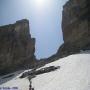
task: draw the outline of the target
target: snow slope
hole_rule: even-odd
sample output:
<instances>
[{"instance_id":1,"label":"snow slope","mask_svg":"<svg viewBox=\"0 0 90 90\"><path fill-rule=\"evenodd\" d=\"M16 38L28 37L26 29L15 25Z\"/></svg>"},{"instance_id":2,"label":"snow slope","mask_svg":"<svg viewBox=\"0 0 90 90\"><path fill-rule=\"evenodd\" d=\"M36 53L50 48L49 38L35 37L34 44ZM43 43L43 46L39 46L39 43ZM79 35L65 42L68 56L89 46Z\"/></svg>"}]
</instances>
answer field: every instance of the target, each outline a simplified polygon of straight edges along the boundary
<instances>
[{"instance_id":1,"label":"snow slope","mask_svg":"<svg viewBox=\"0 0 90 90\"><path fill-rule=\"evenodd\" d=\"M59 60L46 65L43 67L54 66L60 66L60 69L58 69L55 71L51 72L36 76L36 77L32 79L32 84L34 88L34 90L90 90L90 54L86 53L88 54L83 53L81 54L71 55L67 57L60 59ZM29 82L27 78L21 79L17 78L19 77L17 74L17 76L10 80L6 82L1 84L0 87L7 87L5 86L13 87L17 86L18 88L18 90L29 90Z\"/></svg>"}]
</instances>

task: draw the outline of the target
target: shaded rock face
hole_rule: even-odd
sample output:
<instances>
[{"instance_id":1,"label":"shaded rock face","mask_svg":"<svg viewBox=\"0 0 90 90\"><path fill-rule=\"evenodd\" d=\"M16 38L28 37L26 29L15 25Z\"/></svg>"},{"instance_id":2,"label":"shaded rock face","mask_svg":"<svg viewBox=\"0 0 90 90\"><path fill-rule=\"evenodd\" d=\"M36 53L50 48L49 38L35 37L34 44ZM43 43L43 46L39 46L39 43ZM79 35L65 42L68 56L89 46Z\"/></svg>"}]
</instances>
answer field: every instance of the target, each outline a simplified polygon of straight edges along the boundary
<instances>
[{"instance_id":1,"label":"shaded rock face","mask_svg":"<svg viewBox=\"0 0 90 90\"><path fill-rule=\"evenodd\" d=\"M31 38L31 36L29 32L29 21L25 19L18 21L14 24L7 25L5 26L1 26L0 29L0 74L4 74L15 70L19 70L21 68L25 68L30 66L34 64L35 62L35 58L34 54L35 50L35 39L33 38Z\"/></svg>"},{"instance_id":2,"label":"shaded rock face","mask_svg":"<svg viewBox=\"0 0 90 90\"><path fill-rule=\"evenodd\" d=\"M58 56L62 56L69 55L72 53L76 53L80 51L81 50L86 50L88 49L89 51L90 47L90 15L89 11L90 7L90 2L87 0L70 0L63 6L62 23L62 27L63 37L64 43L60 48L58 51Z\"/></svg>"}]
</instances>

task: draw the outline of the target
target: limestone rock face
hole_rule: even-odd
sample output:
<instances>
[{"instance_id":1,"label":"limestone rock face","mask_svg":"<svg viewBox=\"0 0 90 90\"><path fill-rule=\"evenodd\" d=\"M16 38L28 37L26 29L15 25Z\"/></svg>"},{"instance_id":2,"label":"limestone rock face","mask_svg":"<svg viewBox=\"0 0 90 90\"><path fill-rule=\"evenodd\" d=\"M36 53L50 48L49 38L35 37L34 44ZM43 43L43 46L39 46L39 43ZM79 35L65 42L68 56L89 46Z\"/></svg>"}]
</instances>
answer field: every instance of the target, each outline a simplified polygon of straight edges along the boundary
<instances>
[{"instance_id":1,"label":"limestone rock face","mask_svg":"<svg viewBox=\"0 0 90 90\"><path fill-rule=\"evenodd\" d=\"M5 26L1 26L0 29L0 74L5 74L12 71L19 70L21 68L25 68L30 66L34 64L35 62L35 58L34 54L35 50L35 40L33 37L32 39L29 31L29 21L25 19L18 21L14 24L7 25Z\"/></svg>"},{"instance_id":2,"label":"limestone rock face","mask_svg":"<svg viewBox=\"0 0 90 90\"><path fill-rule=\"evenodd\" d=\"M90 7L90 2L87 0L70 0L63 6L62 23L62 27L63 37L64 43L60 48L58 51L58 54L62 56L64 55L68 55L72 53L76 53L80 51L81 50L90 49L90 15L89 11Z\"/></svg>"}]
</instances>

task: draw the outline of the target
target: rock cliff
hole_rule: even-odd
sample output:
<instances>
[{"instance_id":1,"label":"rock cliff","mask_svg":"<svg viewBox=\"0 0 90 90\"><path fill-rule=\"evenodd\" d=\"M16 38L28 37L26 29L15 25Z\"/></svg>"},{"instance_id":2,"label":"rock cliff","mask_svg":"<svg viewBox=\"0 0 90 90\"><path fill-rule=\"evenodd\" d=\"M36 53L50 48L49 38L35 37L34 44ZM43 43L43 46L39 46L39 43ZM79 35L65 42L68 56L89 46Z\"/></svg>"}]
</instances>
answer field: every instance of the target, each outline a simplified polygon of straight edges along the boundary
<instances>
[{"instance_id":1,"label":"rock cliff","mask_svg":"<svg viewBox=\"0 0 90 90\"><path fill-rule=\"evenodd\" d=\"M64 43L60 48L58 51L57 55L61 57L66 56L71 54L80 52L80 50L89 50L90 48L90 15L89 11L90 7L90 3L89 0L70 0L63 6L62 19L62 27L63 37Z\"/></svg>"},{"instance_id":2,"label":"rock cliff","mask_svg":"<svg viewBox=\"0 0 90 90\"><path fill-rule=\"evenodd\" d=\"M36 61L35 58L34 54L35 50L35 40L33 37L32 39L29 31L29 21L25 19L18 21L14 24L7 25L3 26L0 27L0 74L5 74L13 71L18 70L22 68L25 68L33 66Z\"/></svg>"}]
</instances>

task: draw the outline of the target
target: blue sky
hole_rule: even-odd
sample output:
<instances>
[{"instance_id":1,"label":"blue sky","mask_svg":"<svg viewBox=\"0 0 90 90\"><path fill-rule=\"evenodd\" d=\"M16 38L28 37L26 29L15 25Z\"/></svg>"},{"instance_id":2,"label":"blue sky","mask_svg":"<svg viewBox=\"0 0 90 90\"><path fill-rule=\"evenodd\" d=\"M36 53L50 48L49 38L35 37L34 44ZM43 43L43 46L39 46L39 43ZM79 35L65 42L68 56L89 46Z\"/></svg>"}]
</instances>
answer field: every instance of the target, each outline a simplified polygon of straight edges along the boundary
<instances>
[{"instance_id":1,"label":"blue sky","mask_svg":"<svg viewBox=\"0 0 90 90\"><path fill-rule=\"evenodd\" d=\"M41 3L38 3L38 0L0 0L0 26L8 24L15 23L15 21L22 19L29 19L30 25L30 32L32 37L36 38L36 43L35 47L36 49L35 54L38 59L43 58L49 57L50 56L56 53L58 49L63 42L62 32L61 28L62 14L62 8L63 4L67 1L65 0L42 0L45 2Z\"/></svg>"}]
</instances>

